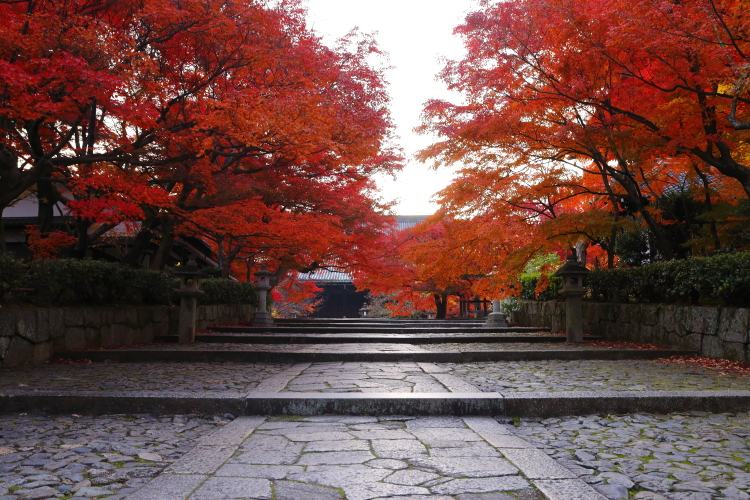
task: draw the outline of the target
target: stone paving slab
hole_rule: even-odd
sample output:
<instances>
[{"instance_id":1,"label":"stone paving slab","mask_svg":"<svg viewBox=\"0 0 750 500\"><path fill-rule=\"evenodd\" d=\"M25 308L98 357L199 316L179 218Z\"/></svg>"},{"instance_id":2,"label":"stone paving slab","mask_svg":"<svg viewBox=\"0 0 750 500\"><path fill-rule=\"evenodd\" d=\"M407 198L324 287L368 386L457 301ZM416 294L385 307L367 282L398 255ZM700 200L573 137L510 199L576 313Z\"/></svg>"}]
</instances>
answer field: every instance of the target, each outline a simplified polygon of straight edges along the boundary
<instances>
[{"instance_id":1,"label":"stone paving slab","mask_svg":"<svg viewBox=\"0 0 750 500\"><path fill-rule=\"evenodd\" d=\"M516 420L515 426L507 426L517 435L543 450L560 465L610 498L632 498L640 500L683 500L750 499L750 415L746 413L721 413L691 412L668 414L634 414L599 416L595 415L545 419L533 418ZM536 486L545 493L566 489L568 485L535 481Z\"/></svg>"},{"instance_id":2,"label":"stone paving slab","mask_svg":"<svg viewBox=\"0 0 750 500\"><path fill-rule=\"evenodd\" d=\"M412 393L430 393L449 392L448 388L433 375L424 371L420 364L406 361L394 363L344 362L312 363L295 377L290 380L281 392L300 392L304 393L319 392L333 393L362 392L382 393L387 392ZM476 388L472 387L469 392L478 392Z\"/></svg>"},{"instance_id":3,"label":"stone paving slab","mask_svg":"<svg viewBox=\"0 0 750 500\"><path fill-rule=\"evenodd\" d=\"M239 366L235 364L195 362L188 365L182 363L168 362L148 363L141 361L124 364L113 363L69 364L53 364L0 370L0 392L10 389L26 388L30 390L69 390L73 387L80 391L130 392L157 391L204 394L243 394L258 386L258 384L288 368L290 364L279 364L255 363L249 366Z\"/></svg>"},{"instance_id":4,"label":"stone paving slab","mask_svg":"<svg viewBox=\"0 0 750 500\"><path fill-rule=\"evenodd\" d=\"M215 432L224 433L233 415L111 415L104 417L83 417L77 414L57 415L38 415L17 414L0 416L0 498L4 500L67 498L72 495L79 499L102 497L120 500L134 493L191 450L200 441ZM187 482L178 480L175 484L164 485L163 493L176 492Z\"/></svg>"},{"instance_id":5,"label":"stone paving slab","mask_svg":"<svg viewBox=\"0 0 750 500\"><path fill-rule=\"evenodd\" d=\"M544 360L500 363L439 364L432 368L433 373L443 372L459 378L485 391L506 393L517 392L535 392L587 391L598 390L604 391L693 390L750 390L750 379L737 375L721 373L717 371L671 363L663 363L645 360L620 360L615 362L598 360L574 361Z\"/></svg>"},{"instance_id":6,"label":"stone paving slab","mask_svg":"<svg viewBox=\"0 0 750 500\"><path fill-rule=\"evenodd\" d=\"M545 498L513 462L472 430L459 418L433 417L350 417L315 416L306 418L270 418L260 424L224 463L209 474L196 474L188 466L184 475L166 472L130 498L136 500L173 500L241 499L380 500L390 499L413 500L427 497L445 500L510 499L541 500ZM163 492L168 485L176 484L177 478L186 478L178 494ZM182 464L196 461L187 455L171 467L178 471ZM195 447L191 453L200 455L204 450ZM497 425L495 421L487 418L485 425ZM543 459L556 466L554 461L543 454Z\"/></svg>"}]
</instances>

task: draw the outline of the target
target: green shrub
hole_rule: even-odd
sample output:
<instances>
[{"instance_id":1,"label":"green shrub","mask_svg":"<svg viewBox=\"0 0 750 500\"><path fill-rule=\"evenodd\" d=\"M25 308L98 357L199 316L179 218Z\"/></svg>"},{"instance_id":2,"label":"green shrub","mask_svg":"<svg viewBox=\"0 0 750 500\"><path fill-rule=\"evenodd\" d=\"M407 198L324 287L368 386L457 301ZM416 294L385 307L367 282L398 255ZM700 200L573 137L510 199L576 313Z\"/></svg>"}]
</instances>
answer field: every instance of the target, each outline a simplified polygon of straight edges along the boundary
<instances>
[{"instance_id":1,"label":"green shrub","mask_svg":"<svg viewBox=\"0 0 750 500\"><path fill-rule=\"evenodd\" d=\"M7 254L0 254L0 301L11 288L27 287L26 280L27 269L21 262L14 260L12 256Z\"/></svg>"},{"instance_id":2,"label":"green shrub","mask_svg":"<svg viewBox=\"0 0 750 500\"><path fill-rule=\"evenodd\" d=\"M228 279L215 278L201 279L200 288L205 293L199 299L199 304L225 304L242 303L258 305L258 296L256 288L252 284L244 282L240 282Z\"/></svg>"},{"instance_id":3,"label":"green shrub","mask_svg":"<svg viewBox=\"0 0 750 500\"><path fill-rule=\"evenodd\" d=\"M592 271L586 278L593 299L606 301L627 302L697 303L701 300L708 301L720 301L728 305L739 306L750 306L750 252L724 254L710 257L660 262L639 267Z\"/></svg>"},{"instance_id":4,"label":"green shrub","mask_svg":"<svg viewBox=\"0 0 750 500\"><path fill-rule=\"evenodd\" d=\"M102 261L62 259L58 260L37 260L31 264L28 275L30 285L37 290L27 298L35 305L50 306L131 304L168 305L172 303L173 289L177 286L177 282L168 272L134 268L115 263Z\"/></svg>"},{"instance_id":5,"label":"green shrub","mask_svg":"<svg viewBox=\"0 0 750 500\"><path fill-rule=\"evenodd\" d=\"M7 291L11 288L26 288L34 291L13 292L13 300L40 306L168 305L179 304L179 300L173 290L179 287L179 280L169 272L130 267L117 263L103 261L62 259L58 260L36 260L28 266L8 256L0 256L0 300L7 299ZM258 297L254 285L227 279L212 278L201 281L200 287L205 293L199 299L200 305L235 303L257 304Z\"/></svg>"}]
</instances>

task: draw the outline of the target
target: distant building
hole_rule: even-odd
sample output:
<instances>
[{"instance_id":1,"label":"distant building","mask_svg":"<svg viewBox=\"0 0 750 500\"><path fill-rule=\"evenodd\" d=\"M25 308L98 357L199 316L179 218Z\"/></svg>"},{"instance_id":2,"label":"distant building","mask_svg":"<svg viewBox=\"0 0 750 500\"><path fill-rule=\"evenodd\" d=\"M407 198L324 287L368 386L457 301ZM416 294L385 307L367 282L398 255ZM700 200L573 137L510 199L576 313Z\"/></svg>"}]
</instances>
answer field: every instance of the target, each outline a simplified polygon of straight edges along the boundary
<instances>
[{"instance_id":1,"label":"distant building","mask_svg":"<svg viewBox=\"0 0 750 500\"><path fill-rule=\"evenodd\" d=\"M39 204L35 195L30 192L3 211L2 221L7 250L18 258L24 258L30 255L25 231L28 226L36 226ZM129 232L123 223L110 230L91 248L87 249L86 256L97 260L120 261L133 240L140 223L133 223ZM207 244L198 238L188 237L176 237L166 265L172 265L184 261L189 254L195 255L199 265L207 267L218 267L216 262L212 257L213 251ZM68 230L75 224L76 220L62 203L57 203L53 212L53 230ZM151 257L159 247L152 242L141 265L148 266Z\"/></svg>"},{"instance_id":2,"label":"distant building","mask_svg":"<svg viewBox=\"0 0 750 500\"><path fill-rule=\"evenodd\" d=\"M321 305L308 317L329 318L355 318L360 316L360 310L366 302L367 291L358 291L353 283L352 276L345 272L320 269L310 273L298 274L297 279L301 281L312 280L322 291L318 294L317 299L321 299ZM428 215L409 215L405 216L396 216L397 222L394 230L402 231L415 226L426 219Z\"/></svg>"}]
</instances>

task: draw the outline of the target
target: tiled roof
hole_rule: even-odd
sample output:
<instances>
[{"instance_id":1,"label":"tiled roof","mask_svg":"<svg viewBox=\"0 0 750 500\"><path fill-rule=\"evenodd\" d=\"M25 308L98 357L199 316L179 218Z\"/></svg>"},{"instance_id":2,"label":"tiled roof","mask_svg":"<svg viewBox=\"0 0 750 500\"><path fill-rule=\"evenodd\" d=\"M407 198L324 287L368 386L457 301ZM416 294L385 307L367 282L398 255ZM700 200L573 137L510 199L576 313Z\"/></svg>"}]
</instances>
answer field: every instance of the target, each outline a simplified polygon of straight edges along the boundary
<instances>
[{"instance_id":1,"label":"tiled roof","mask_svg":"<svg viewBox=\"0 0 750 500\"><path fill-rule=\"evenodd\" d=\"M312 280L316 282L337 283L351 283L352 279L349 274L341 271L336 271L325 269L319 269L310 273L298 273L297 279L304 281Z\"/></svg>"},{"instance_id":2,"label":"tiled roof","mask_svg":"<svg viewBox=\"0 0 750 500\"><path fill-rule=\"evenodd\" d=\"M397 231L402 231L411 228L424 221L428 216L426 215L408 215L404 216L396 216L397 223L396 228Z\"/></svg>"}]
</instances>

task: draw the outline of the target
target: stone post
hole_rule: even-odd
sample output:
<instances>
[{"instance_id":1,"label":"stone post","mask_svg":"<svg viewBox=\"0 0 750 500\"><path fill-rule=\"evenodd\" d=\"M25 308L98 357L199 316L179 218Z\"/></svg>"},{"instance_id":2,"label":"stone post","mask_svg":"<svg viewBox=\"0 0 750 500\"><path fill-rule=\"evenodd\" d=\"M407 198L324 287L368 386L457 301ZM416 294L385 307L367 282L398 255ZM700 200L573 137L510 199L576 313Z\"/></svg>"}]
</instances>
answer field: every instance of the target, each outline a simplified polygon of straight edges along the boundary
<instances>
[{"instance_id":1,"label":"stone post","mask_svg":"<svg viewBox=\"0 0 750 500\"><path fill-rule=\"evenodd\" d=\"M172 274L179 277L181 281L181 286L174 291L181 300L179 317L178 336L178 343L193 343L195 339L197 304L197 298L205 292L199 290L199 279L204 276L199 270L195 261L195 257L191 256L186 265L178 266L172 270Z\"/></svg>"},{"instance_id":2,"label":"stone post","mask_svg":"<svg viewBox=\"0 0 750 500\"><path fill-rule=\"evenodd\" d=\"M492 312L487 316L486 327L490 328L503 327L508 327L508 324L504 314L501 311L500 300L492 300Z\"/></svg>"},{"instance_id":3,"label":"stone post","mask_svg":"<svg viewBox=\"0 0 750 500\"><path fill-rule=\"evenodd\" d=\"M266 270L266 266L262 265L261 270L253 274L257 277L257 286L259 297L259 303L258 308L252 323L252 326L261 327L272 327L274 323L272 316L267 310L267 293L271 288L270 279L274 274Z\"/></svg>"},{"instance_id":4,"label":"stone post","mask_svg":"<svg viewBox=\"0 0 750 500\"><path fill-rule=\"evenodd\" d=\"M578 261L574 251L568 255L566 263L553 275L562 277L563 281L563 285L559 292L560 296L564 297L566 302L566 330L567 342L574 343L579 343L583 342L583 323L581 298L588 291L583 285L583 277L590 272Z\"/></svg>"}]
</instances>

